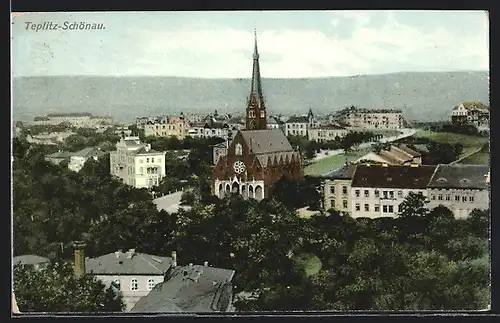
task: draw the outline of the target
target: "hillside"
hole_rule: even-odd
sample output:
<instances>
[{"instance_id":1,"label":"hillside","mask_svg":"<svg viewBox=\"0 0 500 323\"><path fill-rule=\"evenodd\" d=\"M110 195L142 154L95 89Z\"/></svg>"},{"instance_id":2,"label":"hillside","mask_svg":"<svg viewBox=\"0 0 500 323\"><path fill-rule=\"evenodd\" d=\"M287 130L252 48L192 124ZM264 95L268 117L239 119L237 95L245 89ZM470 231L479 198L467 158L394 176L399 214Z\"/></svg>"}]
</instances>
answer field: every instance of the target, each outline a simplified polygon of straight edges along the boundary
<instances>
[{"instance_id":1,"label":"hillside","mask_svg":"<svg viewBox=\"0 0 500 323\"><path fill-rule=\"evenodd\" d=\"M119 122L132 121L136 116L186 112L208 112L214 110L243 113L249 88L249 79L206 79L167 77L105 77L83 76L46 76L13 78L13 116L15 120L30 121L34 116L58 112L87 112L113 115ZM283 114L306 113L310 107L318 114L336 111L351 105L356 105L362 108L401 108L406 119L427 121L447 119L456 104L466 101L480 101L489 105L489 79L488 72L439 72L435 73L404 73L348 77L317 78L305 79L263 79L264 92L270 112Z\"/></svg>"}]
</instances>

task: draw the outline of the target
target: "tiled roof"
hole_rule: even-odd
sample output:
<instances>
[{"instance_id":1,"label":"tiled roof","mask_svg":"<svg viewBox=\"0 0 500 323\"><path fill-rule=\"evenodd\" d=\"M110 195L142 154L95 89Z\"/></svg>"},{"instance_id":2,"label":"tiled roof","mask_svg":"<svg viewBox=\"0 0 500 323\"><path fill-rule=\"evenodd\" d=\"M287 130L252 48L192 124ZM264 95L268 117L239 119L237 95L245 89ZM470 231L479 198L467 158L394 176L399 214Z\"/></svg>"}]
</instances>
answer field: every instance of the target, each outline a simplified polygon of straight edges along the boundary
<instances>
[{"instance_id":1,"label":"tiled roof","mask_svg":"<svg viewBox=\"0 0 500 323\"><path fill-rule=\"evenodd\" d=\"M306 116L292 116L285 122L288 123L309 123L309 118Z\"/></svg>"},{"instance_id":2,"label":"tiled roof","mask_svg":"<svg viewBox=\"0 0 500 323\"><path fill-rule=\"evenodd\" d=\"M89 157L95 150L96 152L96 148L92 147L87 147L89 148L85 148L72 154L72 156Z\"/></svg>"},{"instance_id":3,"label":"tiled roof","mask_svg":"<svg viewBox=\"0 0 500 323\"><path fill-rule=\"evenodd\" d=\"M73 153L66 151L59 151L52 154L46 155L46 158L70 158L73 154Z\"/></svg>"},{"instance_id":4,"label":"tiled roof","mask_svg":"<svg viewBox=\"0 0 500 323\"><path fill-rule=\"evenodd\" d=\"M95 258L86 259L86 271L90 273L99 274L146 274L163 275L172 265L172 259L168 257L153 256L148 254L140 253L134 253L132 257L128 259L127 252L120 252L118 253L111 253Z\"/></svg>"},{"instance_id":5,"label":"tiled roof","mask_svg":"<svg viewBox=\"0 0 500 323\"><path fill-rule=\"evenodd\" d=\"M467 109L470 110L476 109L483 110L489 109L489 107L481 102L477 101L466 101L461 104Z\"/></svg>"},{"instance_id":6,"label":"tiled roof","mask_svg":"<svg viewBox=\"0 0 500 323\"><path fill-rule=\"evenodd\" d=\"M240 131L244 140L248 146L252 151L253 154L268 154L282 152L293 152L294 150L285 135L281 130L277 129L271 129L267 130L246 130Z\"/></svg>"},{"instance_id":7,"label":"tiled roof","mask_svg":"<svg viewBox=\"0 0 500 323\"><path fill-rule=\"evenodd\" d=\"M421 157L421 153L418 152L412 149L405 145L402 145L397 147L398 148L409 154L414 157Z\"/></svg>"},{"instance_id":8,"label":"tiled roof","mask_svg":"<svg viewBox=\"0 0 500 323\"><path fill-rule=\"evenodd\" d=\"M323 176L324 178L331 179L352 179L353 176L355 172L357 165L353 164L349 165L346 165L341 168L331 172Z\"/></svg>"},{"instance_id":9,"label":"tiled roof","mask_svg":"<svg viewBox=\"0 0 500 323\"><path fill-rule=\"evenodd\" d=\"M231 288L230 283L234 274L234 270L224 269L196 265L192 266L176 267L165 281L155 286L153 290L146 296L139 300L131 311L134 312L214 312L227 310L228 306L231 301L231 293L224 293L224 290Z\"/></svg>"},{"instance_id":10,"label":"tiled roof","mask_svg":"<svg viewBox=\"0 0 500 323\"><path fill-rule=\"evenodd\" d=\"M479 189L488 189L487 179L489 172L489 165L479 165L457 164L449 165L439 164L430 182L429 187L434 188L456 188Z\"/></svg>"},{"instance_id":11,"label":"tiled roof","mask_svg":"<svg viewBox=\"0 0 500 323\"><path fill-rule=\"evenodd\" d=\"M47 258L35 255L20 255L22 256L17 256L13 258L13 264L16 265L20 264L21 265L32 265L41 264L49 262L49 259Z\"/></svg>"},{"instance_id":12,"label":"tiled roof","mask_svg":"<svg viewBox=\"0 0 500 323\"><path fill-rule=\"evenodd\" d=\"M355 172L352 183L352 187L369 187L392 188L422 189L427 187L428 183L429 183L436 166L421 166L415 167L387 165L389 166L377 165L358 165Z\"/></svg>"}]
</instances>

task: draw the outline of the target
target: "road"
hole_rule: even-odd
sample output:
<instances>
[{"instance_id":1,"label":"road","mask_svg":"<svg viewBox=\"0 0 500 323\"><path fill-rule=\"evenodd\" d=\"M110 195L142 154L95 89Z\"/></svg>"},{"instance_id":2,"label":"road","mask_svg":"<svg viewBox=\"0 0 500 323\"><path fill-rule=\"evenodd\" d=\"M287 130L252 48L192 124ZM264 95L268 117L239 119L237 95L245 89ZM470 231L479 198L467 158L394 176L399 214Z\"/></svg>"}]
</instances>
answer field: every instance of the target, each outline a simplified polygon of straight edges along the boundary
<instances>
[{"instance_id":1,"label":"road","mask_svg":"<svg viewBox=\"0 0 500 323\"><path fill-rule=\"evenodd\" d=\"M380 141L363 143L358 146L358 149L368 148L377 143L380 142L382 143L391 142L414 135L419 129L412 129L406 128L400 130L402 133L398 135L380 139ZM317 154L313 161L314 162L330 156L338 155L343 153L343 149L338 149L336 150L323 150Z\"/></svg>"}]
</instances>

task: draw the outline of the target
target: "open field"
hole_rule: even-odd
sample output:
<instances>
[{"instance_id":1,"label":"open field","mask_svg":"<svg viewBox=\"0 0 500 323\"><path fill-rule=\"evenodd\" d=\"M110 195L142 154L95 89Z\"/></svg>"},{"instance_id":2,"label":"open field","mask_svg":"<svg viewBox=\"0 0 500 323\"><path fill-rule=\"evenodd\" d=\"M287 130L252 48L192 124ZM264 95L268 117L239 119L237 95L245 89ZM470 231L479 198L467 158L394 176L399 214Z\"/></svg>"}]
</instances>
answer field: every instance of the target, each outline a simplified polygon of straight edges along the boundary
<instances>
[{"instance_id":1,"label":"open field","mask_svg":"<svg viewBox=\"0 0 500 323\"><path fill-rule=\"evenodd\" d=\"M462 144L464 148L463 150L462 157L476 150L481 147L488 142L488 138L474 136L461 134L452 133L444 132L435 132L424 130L420 130L413 136L417 138L420 137L427 138L434 141L441 143L457 144L458 143Z\"/></svg>"},{"instance_id":2,"label":"open field","mask_svg":"<svg viewBox=\"0 0 500 323\"><path fill-rule=\"evenodd\" d=\"M371 148L367 148L349 152L347 155L342 154L326 157L315 162L307 166L304 171L305 175L315 176L319 176L339 168L343 166L346 161L346 156L348 162L355 160L371 151Z\"/></svg>"},{"instance_id":3,"label":"open field","mask_svg":"<svg viewBox=\"0 0 500 323\"><path fill-rule=\"evenodd\" d=\"M488 150L489 149L485 147L478 152L466 158L459 162L461 164L489 164L490 160L490 155Z\"/></svg>"}]
</instances>

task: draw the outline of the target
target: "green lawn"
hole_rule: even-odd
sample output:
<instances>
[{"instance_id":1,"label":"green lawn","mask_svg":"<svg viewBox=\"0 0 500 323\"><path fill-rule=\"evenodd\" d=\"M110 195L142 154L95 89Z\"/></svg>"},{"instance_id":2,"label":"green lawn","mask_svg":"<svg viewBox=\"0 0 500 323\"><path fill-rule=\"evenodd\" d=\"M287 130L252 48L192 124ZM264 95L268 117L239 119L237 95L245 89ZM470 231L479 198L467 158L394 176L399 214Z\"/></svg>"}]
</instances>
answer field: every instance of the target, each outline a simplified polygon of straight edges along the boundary
<instances>
[{"instance_id":1,"label":"green lawn","mask_svg":"<svg viewBox=\"0 0 500 323\"><path fill-rule=\"evenodd\" d=\"M487 148L483 148L482 150L460 161L460 164L489 164L490 160L490 155Z\"/></svg>"},{"instance_id":2,"label":"green lawn","mask_svg":"<svg viewBox=\"0 0 500 323\"><path fill-rule=\"evenodd\" d=\"M315 162L307 166L304 171L305 175L315 176L319 176L341 167L345 164L346 160L346 156L348 162L355 160L371 151L371 149L368 148L349 152L347 156L343 154L326 157Z\"/></svg>"},{"instance_id":3,"label":"green lawn","mask_svg":"<svg viewBox=\"0 0 500 323\"><path fill-rule=\"evenodd\" d=\"M481 147L488 142L488 138L474 136L461 134L442 132L435 132L424 130L420 130L415 133L414 137L418 138L419 137L427 138L434 141L441 143L457 144L458 143L462 144L464 148L463 151L462 156L466 155L476 150Z\"/></svg>"}]
</instances>

